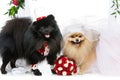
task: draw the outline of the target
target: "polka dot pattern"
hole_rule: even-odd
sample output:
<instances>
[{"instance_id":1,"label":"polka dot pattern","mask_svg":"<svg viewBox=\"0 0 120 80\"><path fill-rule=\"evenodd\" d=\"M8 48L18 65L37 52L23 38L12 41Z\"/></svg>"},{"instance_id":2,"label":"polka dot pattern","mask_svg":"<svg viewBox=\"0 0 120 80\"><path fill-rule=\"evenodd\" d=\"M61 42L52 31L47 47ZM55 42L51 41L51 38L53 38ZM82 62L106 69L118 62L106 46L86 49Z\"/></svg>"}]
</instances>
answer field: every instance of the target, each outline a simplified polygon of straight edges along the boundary
<instances>
[{"instance_id":1,"label":"polka dot pattern","mask_svg":"<svg viewBox=\"0 0 120 80\"><path fill-rule=\"evenodd\" d=\"M58 75L65 75L63 76L68 75L72 75L76 73L77 71L77 67L75 61L71 59L64 56L60 56L55 62L54 66L54 70L57 74Z\"/></svg>"}]
</instances>

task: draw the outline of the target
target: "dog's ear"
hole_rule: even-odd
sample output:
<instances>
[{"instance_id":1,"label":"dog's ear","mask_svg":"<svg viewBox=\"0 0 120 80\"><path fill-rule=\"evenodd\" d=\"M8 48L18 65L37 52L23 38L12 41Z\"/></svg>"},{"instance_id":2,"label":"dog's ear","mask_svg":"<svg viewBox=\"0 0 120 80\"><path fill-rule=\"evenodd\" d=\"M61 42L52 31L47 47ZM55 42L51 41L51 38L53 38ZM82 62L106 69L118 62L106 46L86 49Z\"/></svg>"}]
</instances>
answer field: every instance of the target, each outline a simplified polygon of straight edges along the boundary
<instances>
[{"instance_id":1,"label":"dog's ear","mask_svg":"<svg viewBox=\"0 0 120 80\"><path fill-rule=\"evenodd\" d=\"M39 29L38 22L36 21L34 21L32 25L34 26L31 28L35 29Z\"/></svg>"},{"instance_id":2,"label":"dog's ear","mask_svg":"<svg viewBox=\"0 0 120 80\"><path fill-rule=\"evenodd\" d=\"M53 14L49 15L46 17L50 20L54 20L55 19L53 15L51 15Z\"/></svg>"}]
</instances>

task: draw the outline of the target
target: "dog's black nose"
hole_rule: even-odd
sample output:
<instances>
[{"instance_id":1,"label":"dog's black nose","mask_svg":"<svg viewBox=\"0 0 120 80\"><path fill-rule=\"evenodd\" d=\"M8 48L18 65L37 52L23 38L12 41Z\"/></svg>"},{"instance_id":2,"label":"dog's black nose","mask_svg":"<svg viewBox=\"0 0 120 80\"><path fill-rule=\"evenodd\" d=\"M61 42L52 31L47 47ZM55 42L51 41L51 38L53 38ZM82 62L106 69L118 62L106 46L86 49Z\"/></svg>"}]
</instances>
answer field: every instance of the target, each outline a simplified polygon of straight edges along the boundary
<instances>
[{"instance_id":1,"label":"dog's black nose","mask_svg":"<svg viewBox=\"0 0 120 80\"><path fill-rule=\"evenodd\" d=\"M76 42L79 42L78 38L77 40L76 38Z\"/></svg>"}]
</instances>

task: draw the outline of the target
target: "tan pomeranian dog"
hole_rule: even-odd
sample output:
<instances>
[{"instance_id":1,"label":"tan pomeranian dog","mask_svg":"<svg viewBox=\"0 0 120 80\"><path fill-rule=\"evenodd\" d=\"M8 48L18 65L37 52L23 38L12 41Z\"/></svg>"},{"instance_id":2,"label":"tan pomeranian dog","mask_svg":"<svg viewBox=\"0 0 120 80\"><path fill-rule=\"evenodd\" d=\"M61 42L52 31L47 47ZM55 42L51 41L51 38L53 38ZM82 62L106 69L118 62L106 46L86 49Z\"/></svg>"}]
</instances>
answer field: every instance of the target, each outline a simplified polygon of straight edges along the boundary
<instances>
[{"instance_id":1,"label":"tan pomeranian dog","mask_svg":"<svg viewBox=\"0 0 120 80\"><path fill-rule=\"evenodd\" d=\"M86 73L92 64L96 59L96 47L97 43L99 40L99 36L98 32L95 31L95 30L87 29L89 30L85 30L81 32L74 32L70 33L65 37L64 38L64 42L63 47L64 45L63 51L63 55L67 56L68 57L73 59L73 61L74 59L77 65L79 70L78 74L82 74Z\"/></svg>"}]
</instances>

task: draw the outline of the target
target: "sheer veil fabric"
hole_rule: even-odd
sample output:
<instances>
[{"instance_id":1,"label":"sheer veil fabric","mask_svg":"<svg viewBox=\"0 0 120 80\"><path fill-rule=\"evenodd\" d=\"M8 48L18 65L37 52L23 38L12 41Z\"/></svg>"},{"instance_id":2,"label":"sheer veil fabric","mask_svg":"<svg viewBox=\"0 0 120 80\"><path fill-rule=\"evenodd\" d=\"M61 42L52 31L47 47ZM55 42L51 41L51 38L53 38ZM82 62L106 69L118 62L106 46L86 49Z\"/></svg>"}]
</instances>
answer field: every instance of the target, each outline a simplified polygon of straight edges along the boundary
<instances>
[{"instance_id":1,"label":"sheer veil fabric","mask_svg":"<svg viewBox=\"0 0 120 80\"><path fill-rule=\"evenodd\" d=\"M100 30L99 29L100 35L100 39L99 43L97 47L97 62L99 71L103 74L110 75L120 75L120 24L116 23L118 22L111 21L109 22L108 23L108 24L103 26L104 28Z\"/></svg>"}]
</instances>

